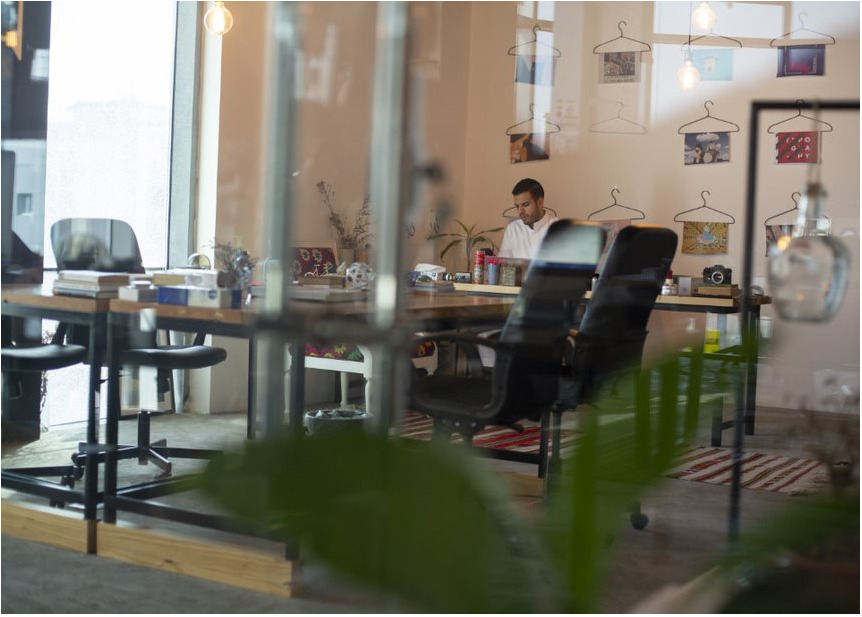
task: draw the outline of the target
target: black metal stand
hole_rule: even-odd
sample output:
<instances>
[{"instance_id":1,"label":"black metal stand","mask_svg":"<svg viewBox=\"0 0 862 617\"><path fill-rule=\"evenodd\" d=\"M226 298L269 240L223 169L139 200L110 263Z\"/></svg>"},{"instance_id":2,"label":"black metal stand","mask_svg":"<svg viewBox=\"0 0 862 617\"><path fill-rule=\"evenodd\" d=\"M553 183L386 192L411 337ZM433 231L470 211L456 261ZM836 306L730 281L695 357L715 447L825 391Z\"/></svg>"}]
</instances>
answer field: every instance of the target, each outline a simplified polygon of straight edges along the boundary
<instances>
[{"instance_id":1,"label":"black metal stand","mask_svg":"<svg viewBox=\"0 0 862 617\"><path fill-rule=\"evenodd\" d=\"M756 403L755 391L745 387L745 383L756 377L756 349L759 332L754 330L755 320L749 318L752 310L751 292L753 261L754 224L759 134L759 113L764 110L794 110L809 109L845 111L859 111L860 103L858 99L845 101L827 100L808 103L797 101L752 101L749 129L748 175L747 182L745 219L743 240L744 252L741 287L741 315L743 350L748 359L746 376L739 388L746 390L738 392L738 403L734 428L734 453L729 524L729 538L732 545L736 544L739 534L739 520L744 433L743 427L749 417L753 433L753 413Z\"/></svg>"}]
</instances>

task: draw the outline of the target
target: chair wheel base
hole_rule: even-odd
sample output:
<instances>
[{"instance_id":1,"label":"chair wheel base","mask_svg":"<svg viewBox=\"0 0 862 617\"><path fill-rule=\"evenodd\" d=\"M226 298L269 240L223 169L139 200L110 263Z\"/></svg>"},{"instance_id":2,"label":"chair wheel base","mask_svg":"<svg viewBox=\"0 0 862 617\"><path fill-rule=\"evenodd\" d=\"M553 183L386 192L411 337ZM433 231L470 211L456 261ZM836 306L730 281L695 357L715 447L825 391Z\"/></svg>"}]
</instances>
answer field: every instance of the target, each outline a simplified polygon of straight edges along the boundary
<instances>
[{"instance_id":1,"label":"chair wheel base","mask_svg":"<svg viewBox=\"0 0 862 617\"><path fill-rule=\"evenodd\" d=\"M637 530L642 530L646 528L649 522L648 516L642 513L634 513L630 515L630 521L633 528Z\"/></svg>"}]
</instances>

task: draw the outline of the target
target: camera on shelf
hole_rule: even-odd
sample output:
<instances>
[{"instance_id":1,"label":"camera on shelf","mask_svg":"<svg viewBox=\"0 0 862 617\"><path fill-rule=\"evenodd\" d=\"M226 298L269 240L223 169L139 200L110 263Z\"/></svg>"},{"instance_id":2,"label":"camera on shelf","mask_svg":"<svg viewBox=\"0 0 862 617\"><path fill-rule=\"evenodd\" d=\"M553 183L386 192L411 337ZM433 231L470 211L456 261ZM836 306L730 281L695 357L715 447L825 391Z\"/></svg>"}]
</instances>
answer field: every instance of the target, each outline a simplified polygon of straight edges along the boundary
<instances>
[{"instance_id":1,"label":"camera on shelf","mask_svg":"<svg viewBox=\"0 0 862 617\"><path fill-rule=\"evenodd\" d=\"M732 270L721 265L716 265L704 268L703 273L703 283L706 285L730 285Z\"/></svg>"}]
</instances>

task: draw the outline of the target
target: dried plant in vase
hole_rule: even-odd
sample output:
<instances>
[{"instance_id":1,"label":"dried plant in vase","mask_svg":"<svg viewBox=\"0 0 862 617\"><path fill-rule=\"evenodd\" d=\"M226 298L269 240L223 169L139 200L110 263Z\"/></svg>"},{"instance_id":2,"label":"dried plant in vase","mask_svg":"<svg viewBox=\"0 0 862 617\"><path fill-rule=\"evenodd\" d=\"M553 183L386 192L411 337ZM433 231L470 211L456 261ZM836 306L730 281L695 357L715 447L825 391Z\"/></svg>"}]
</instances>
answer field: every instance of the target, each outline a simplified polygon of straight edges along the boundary
<instances>
[{"instance_id":1,"label":"dried plant in vase","mask_svg":"<svg viewBox=\"0 0 862 617\"><path fill-rule=\"evenodd\" d=\"M360 207L356 213L351 224L343 212L337 209L335 204L336 194L332 185L322 179L316 186L329 213L329 221L337 235L337 244L339 249L356 250L369 248L369 242L372 237L370 229L370 196L366 194Z\"/></svg>"}]
</instances>

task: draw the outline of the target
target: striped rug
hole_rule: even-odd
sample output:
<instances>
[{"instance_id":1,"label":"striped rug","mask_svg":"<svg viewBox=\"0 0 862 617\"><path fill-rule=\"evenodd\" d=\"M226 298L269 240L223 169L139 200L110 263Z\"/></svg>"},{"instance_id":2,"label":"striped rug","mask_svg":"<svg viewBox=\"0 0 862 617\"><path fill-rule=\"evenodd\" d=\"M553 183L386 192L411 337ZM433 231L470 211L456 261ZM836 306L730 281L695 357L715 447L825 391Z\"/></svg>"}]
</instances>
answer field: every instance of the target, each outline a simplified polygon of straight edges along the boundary
<instances>
[{"instance_id":1,"label":"striped rug","mask_svg":"<svg viewBox=\"0 0 862 617\"><path fill-rule=\"evenodd\" d=\"M826 467L821 463L813 460L747 451L743 453L742 478L741 486L745 488L790 494L808 494L822 489L828 481ZM682 455L673 469L666 476L672 478L730 486L732 477L733 451L728 448L697 447L690 450Z\"/></svg>"},{"instance_id":2,"label":"striped rug","mask_svg":"<svg viewBox=\"0 0 862 617\"><path fill-rule=\"evenodd\" d=\"M540 445L540 426L536 423L526 421L521 423L525 430L521 433L507 427L499 426L490 426L476 435L473 440L473 447L496 448L519 452L538 453ZM408 438L427 440L431 438L432 432L432 420L424 415L413 412L408 412L401 426L400 436ZM563 429L561 433L561 453L564 457L570 453L574 440L573 432ZM461 435L452 435L452 443L462 443Z\"/></svg>"},{"instance_id":3,"label":"striped rug","mask_svg":"<svg viewBox=\"0 0 862 617\"><path fill-rule=\"evenodd\" d=\"M814 460L750 452L744 452L742 482L744 488L790 494L809 494L821 490L828 482L826 467ZM733 451L729 448L696 447L684 452L666 477L729 486L731 482ZM475 447L498 448L521 452L539 453L540 430L538 424L525 422L523 434L506 427L492 426L475 435L473 443ZM401 427L401 437L429 440L432 433L432 421L424 415L409 411ZM573 431L563 430L561 437L563 458L571 453L577 436ZM452 443L462 443L461 437L453 434Z\"/></svg>"}]
</instances>

